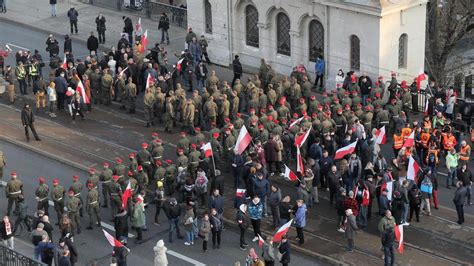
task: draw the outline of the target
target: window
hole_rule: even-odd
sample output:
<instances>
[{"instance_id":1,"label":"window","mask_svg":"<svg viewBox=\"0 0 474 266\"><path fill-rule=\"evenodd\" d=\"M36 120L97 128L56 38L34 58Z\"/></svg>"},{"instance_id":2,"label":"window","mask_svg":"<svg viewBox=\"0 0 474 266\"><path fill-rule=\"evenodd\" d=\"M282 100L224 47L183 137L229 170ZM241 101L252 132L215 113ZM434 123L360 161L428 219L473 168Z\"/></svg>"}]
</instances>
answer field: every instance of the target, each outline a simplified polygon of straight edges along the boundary
<instances>
[{"instance_id":1,"label":"window","mask_svg":"<svg viewBox=\"0 0 474 266\"><path fill-rule=\"evenodd\" d=\"M209 1L210 0L205 0L205 7L204 5L205 11L205 27L206 33L212 34L212 7Z\"/></svg>"},{"instance_id":2,"label":"window","mask_svg":"<svg viewBox=\"0 0 474 266\"><path fill-rule=\"evenodd\" d=\"M407 34L402 34L399 39L398 56L398 67L401 68L406 68L407 66L407 51L408 39Z\"/></svg>"},{"instance_id":3,"label":"window","mask_svg":"<svg viewBox=\"0 0 474 266\"><path fill-rule=\"evenodd\" d=\"M360 70L360 40L357 36L353 35L350 38L350 64L351 70Z\"/></svg>"},{"instance_id":4,"label":"window","mask_svg":"<svg viewBox=\"0 0 474 266\"><path fill-rule=\"evenodd\" d=\"M315 62L320 55L324 55L324 30L322 24L317 20L312 20L309 25L309 57L310 61Z\"/></svg>"},{"instance_id":5,"label":"window","mask_svg":"<svg viewBox=\"0 0 474 266\"><path fill-rule=\"evenodd\" d=\"M285 14L281 12L277 15L277 22L276 20L277 30L277 53L278 53L289 56L291 55L291 39L289 31L290 31L290 22L289 17Z\"/></svg>"},{"instance_id":6,"label":"window","mask_svg":"<svg viewBox=\"0 0 474 266\"><path fill-rule=\"evenodd\" d=\"M252 5L248 5L245 9L245 13L246 33L246 44L250 46L257 47L259 47L259 38L258 17L258 13L257 9L253 6Z\"/></svg>"}]
</instances>

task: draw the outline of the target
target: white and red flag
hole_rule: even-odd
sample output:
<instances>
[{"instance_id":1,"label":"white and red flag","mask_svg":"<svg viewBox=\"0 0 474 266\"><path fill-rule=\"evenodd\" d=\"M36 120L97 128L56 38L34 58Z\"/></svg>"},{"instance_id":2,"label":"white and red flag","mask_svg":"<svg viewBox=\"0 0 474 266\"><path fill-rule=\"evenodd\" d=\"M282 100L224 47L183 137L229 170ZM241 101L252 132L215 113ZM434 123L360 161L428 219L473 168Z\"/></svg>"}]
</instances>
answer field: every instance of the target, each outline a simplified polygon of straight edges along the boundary
<instances>
[{"instance_id":1,"label":"white and red flag","mask_svg":"<svg viewBox=\"0 0 474 266\"><path fill-rule=\"evenodd\" d=\"M234 150L239 155L243 153L243 152L248 146L252 140L252 138L251 136L244 125L240 130L239 135L237 139L236 144Z\"/></svg>"},{"instance_id":2,"label":"white and red flag","mask_svg":"<svg viewBox=\"0 0 474 266\"><path fill-rule=\"evenodd\" d=\"M258 244L260 248L262 248L264 243L264 239L259 235L258 236Z\"/></svg>"},{"instance_id":3,"label":"white and red flag","mask_svg":"<svg viewBox=\"0 0 474 266\"><path fill-rule=\"evenodd\" d=\"M83 84L81 80L79 80L76 90L78 92L79 92L83 99L83 101L85 104L89 104L90 102L90 100L85 91L84 85Z\"/></svg>"},{"instance_id":4,"label":"white and red flag","mask_svg":"<svg viewBox=\"0 0 474 266\"><path fill-rule=\"evenodd\" d=\"M143 53L147 48L148 40L148 31L147 29L143 35L140 40L141 42L141 51L139 52Z\"/></svg>"},{"instance_id":5,"label":"white and red flag","mask_svg":"<svg viewBox=\"0 0 474 266\"><path fill-rule=\"evenodd\" d=\"M177 70L180 71L181 71L182 67L182 64L184 60L184 58L183 58L179 60L178 59L177 66Z\"/></svg>"},{"instance_id":6,"label":"white and red flag","mask_svg":"<svg viewBox=\"0 0 474 266\"><path fill-rule=\"evenodd\" d=\"M213 156L212 147L210 142L207 143L203 145L202 144L201 150L205 151L204 152L205 157L208 158Z\"/></svg>"},{"instance_id":7,"label":"white and red flag","mask_svg":"<svg viewBox=\"0 0 474 266\"><path fill-rule=\"evenodd\" d=\"M304 165L302 156L300 152L300 148L298 147L297 147L297 172L302 173L300 174L304 174Z\"/></svg>"},{"instance_id":8,"label":"white and red flag","mask_svg":"<svg viewBox=\"0 0 474 266\"><path fill-rule=\"evenodd\" d=\"M146 84L146 89L148 89L151 85L152 82L154 82L154 79L150 73L149 72L147 77Z\"/></svg>"},{"instance_id":9,"label":"white and red flag","mask_svg":"<svg viewBox=\"0 0 474 266\"><path fill-rule=\"evenodd\" d=\"M429 114L428 107L429 109L429 99L427 98L426 97L425 106L424 112L425 116L428 116Z\"/></svg>"},{"instance_id":10,"label":"white and red flag","mask_svg":"<svg viewBox=\"0 0 474 266\"><path fill-rule=\"evenodd\" d=\"M301 147L307 139L312 129L312 126L310 126L310 128L303 134L299 135L295 137L295 146L297 147Z\"/></svg>"},{"instance_id":11,"label":"white and red flag","mask_svg":"<svg viewBox=\"0 0 474 266\"><path fill-rule=\"evenodd\" d=\"M304 118L304 116L296 120L290 124L288 130L290 130L295 126L301 122Z\"/></svg>"},{"instance_id":12,"label":"white and red flag","mask_svg":"<svg viewBox=\"0 0 474 266\"><path fill-rule=\"evenodd\" d=\"M403 253L404 251L404 234L403 225L401 224L399 225L395 225L394 231L395 233L396 238L399 243L398 245L398 249L399 253Z\"/></svg>"},{"instance_id":13,"label":"white and red flag","mask_svg":"<svg viewBox=\"0 0 474 266\"><path fill-rule=\"evenodd\" d=\"M413 147L414 145L414 135L415 131L413 130L411 134L409 136L405 141L403 145L403 147Z\"/></svg>"},{"instance_id":14,"label":"white and red flag","mask_svg":"<svg viewBox=\"0 0 474 266\"><path fill-rule=\"evenodd\" d=\"M380 144L385 144L386 142L386 133L385 126L383 126L383 127L377 130L376 135L375 143Z\"/></svg>"},{"instance_id":15,"label":"white and red flag","mask_svg":"<svg viewBox=\"0 0 474 266\"><path fill-rule=\"evenodd\" d=\"M245 195L246 189L242 189L238 188L236 191L236 197L244 197Z\"/></svg>"},{"instance_id":16,"label":"white and red flag","mask_svg":"<svg viewBox=\"0 0 474 266\"><path fill-rule=\"evenodd\" d=\"M424 72L420 74L419 74L416 79L416 83L418 91L421 89L421 84L423 80L426 80L426 76Z\"/></svg>"},{"instance_id":17,"label":"white and red flag","mask_svg":"<svg viewBox=\"0 0 474 266\"><path fill-rule=\"evenodd\" d=\"M407 179L409 180L413 180L416 184L417 182L417 175L420 169L420 167L413 157L410 155L408 167L407 174Z\"/></svg>"},{"instance_id":18,"label":"white and red flag","mask_svg":"<svg viewBox=\"0 0 474 266\"><path fill-rule=\"evenodd\" d=\"M128 201L132 196L132 190L130 181L129 181L127 186L121 198L122 202L122 209L125 211L128 205Z\"/></svg>"},{"instance_id":19,"label":"white and red flag","mask_svg":"<svg viewBox=\"0 0 474 266\"><path fill-rule=\"evenodd\" d=\"M288 166L285 165L285 168L284 177L291 181L296 181L298 179L297 175L293 172L291 170Z\"/></svg>"},{"instance_id":20,"label":"white and red flag","mask_svg":"<svg viewBox=\"0 0 474 266\"><path fill-rule=\"evenodd\" d=\"M103 228L102 230L106 238L110 244L111 246L116 247L124 247L124 246L121 242L116 239L106 231Z\"/></svg>"},{"instance_id":21,"label":"white and red flag","mask_svg":"<svg viewBox=\"0 0 474 266\"><path fill-rule=\"evenodd\" d=\"M67 60L66 55L64 55L63 62L61 66L64 70L67 70Z\"/></svg>"},{"instance_id":22,"label":"white and red flag","mask_svg":"<svg viewBox=\"0 0 474 266\"><path fill-rule=\"evenodd\" d=\"M290 228L293 221L293 219L291 219L291 220L279 228L278 230L273 237L273 242L276 243L281 241L282 236L283 236L287 234Z\"/></svg>"},{"instance_id":23,"label":"white and red flag","mask_svg":"<svg viewBox=\"0 0 474 266\"><path fill-rule=\"evenodd\" d=\"M387 189L388 190L387 194L387 198L390 200L392 200L393 188L393 181L388 181L390 182L387 182L381 185L381 190Z\"/></svg>"},{"instance_id":24,"label":"white and red flag","mask_svg":"<svg viewBox=\"0 0 474 266\"><path fill-rule=\"evenodd\" d=\"M334 159L337 160L337 159L341 159L347 155L348 155L353 153L355 149L357 144L357 140L352 143L346 146L341 148L336 151Z\"/></svg>"},{"instance_id":25,"label":"white and red flag","mask_svg":"<svg viewBox=\"0 0 474 266\"><path fill-rule=\"evenodd\" d=\"M119 76L123 76L125 73L125 71L130 67L127 66L126 68L122 70L119 74Z\"/></svg>"}]
</instances>

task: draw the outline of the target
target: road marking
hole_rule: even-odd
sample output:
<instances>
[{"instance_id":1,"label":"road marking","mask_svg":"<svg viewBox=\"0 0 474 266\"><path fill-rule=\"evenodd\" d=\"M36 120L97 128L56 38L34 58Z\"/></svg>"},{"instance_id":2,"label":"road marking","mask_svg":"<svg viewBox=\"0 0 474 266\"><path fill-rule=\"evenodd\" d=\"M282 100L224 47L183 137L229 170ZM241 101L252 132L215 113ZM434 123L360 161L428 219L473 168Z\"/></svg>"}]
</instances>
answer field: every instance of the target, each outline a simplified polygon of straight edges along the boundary
<instances>
[{"instance_id":1,"label":"road marking","mask_svg":"<svg viewBox=\"0 0 474 266\"><path fill-rule=\"evenodd\" d=\"M115 232L115 231L114 227L102 221L101 222L101 226L114 232ZM136 236L130 233L128 233L128 238L133 238ZM50 206L54 206L54 202L51 200L48 201L48 202Z\"/></svg>"},{"instance_id":2,"label":"road marking","mask_svg":"<svg viewBox=\"0 0 474 266\"><path fill-rule=\"evenodd\" d=\"M6 43L6 45L7 45L19 48L22 50L25 50L30 51L30 49L20 46L10 43Z\"/></svg>"},{"instance_id":3,"label":"road marking","mask_svg":"<svg viewBox=\"0 0 474 266\"><path fill-rule=\"evenodd\" d=\"M205 266L206 264L200 262L188 257L176 252L171 250L167 250L167 253L173 256L190 263L197 266Z\"/></svg>"}]
</instances>

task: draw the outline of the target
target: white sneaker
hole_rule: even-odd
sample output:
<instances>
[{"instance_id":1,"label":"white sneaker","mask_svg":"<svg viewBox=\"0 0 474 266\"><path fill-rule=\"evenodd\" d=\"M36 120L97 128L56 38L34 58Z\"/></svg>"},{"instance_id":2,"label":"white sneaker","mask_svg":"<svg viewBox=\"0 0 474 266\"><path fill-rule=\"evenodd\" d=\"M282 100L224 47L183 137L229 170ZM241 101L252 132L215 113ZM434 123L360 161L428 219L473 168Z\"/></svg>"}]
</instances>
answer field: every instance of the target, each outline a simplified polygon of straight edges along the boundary
<instances>
[{"instance_id":1,"label":"white sneaker","mask_svg":"<svg viewBox=\"0 0 474 266\"><path fill-rule=\"evenodd\" d=\"M192 245L188 242L183 243L188 246L190 245Z\"/></svg>"},{"instance_id":2,"label":"white sneaker","mask_svg":"<svg viewBox=\"0 0 474 266\"><path fill-rule=\"evenodd\" d=\"M345 230L341 228L340 228L336 231L343 233L345 233Z\"/></svg>"},{"instance_id":3,"label":"white sneaker","mask_svg":"<svg viewBox=\"0 0 474 266\"><path fill-rule=\"evenodd\" d=\"M252 240L252 242L254 242L258 241L259 238L258 237L254 237Z\"/></svg>"},{"instance_id":4,"label":"white sneaker","mask_svg":"<svg viewBox=\"0 0 474 266\"><path fill-rule=\"evenodd\" d=\"M407 222L403 223L403 226L407 226L411 225Z\"/></svg>"}]
</instances>

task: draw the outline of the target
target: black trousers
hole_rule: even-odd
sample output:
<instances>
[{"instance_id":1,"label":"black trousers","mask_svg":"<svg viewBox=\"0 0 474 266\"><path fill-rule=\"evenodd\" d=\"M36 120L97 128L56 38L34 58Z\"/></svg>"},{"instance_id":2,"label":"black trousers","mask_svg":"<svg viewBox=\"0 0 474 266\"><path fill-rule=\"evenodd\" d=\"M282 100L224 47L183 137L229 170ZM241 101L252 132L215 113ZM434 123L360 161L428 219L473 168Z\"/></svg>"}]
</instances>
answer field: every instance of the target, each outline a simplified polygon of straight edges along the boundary
<instances>
[{"instance_id":1,"label":"black trousers","mask_svg":"<svg viewBox=\"0 0 474 266\"><path fill-rule=\"evenodd\" d=\"M239 79L241 79L241 74L234 73L234 75L231 85L232 89L234 85L236 80Z\"/></svg>"},{"instance_id":2,"label":"black trousers","mask_svg":"<svg viewBox=\"0 0 474 266\"><path fill-rule=\"evenodd\" d=\"M388 246L390 247L383 247L384 255L384 266L393 266L394 264L394 250L393 246Z\"/></svg>"},{"instance_id":3,"label":"black trousers","mask_svg":"<svg viewBox=\"0 0 474 266\"><path fill-rule=\"evenodd\" d=\"M29 131L28 128L30 128L33 134L35 139L38 140L40 139L39 136L38 136L33 123L29 124L28 124L24 126L25 130L25 134L28 141L29 141L30 137L29 135Z\"/></svg>"},{"instance_id":4,"label":"black trousers","mask_svg":"<svg viewBox=\"0 0 474 266\"><path fill-rule=\"evenodd\" d=\"M105 30L100 30L99 32L98 30L98 35L99 43L105 43Z\"/></svg>"},{"instance_id":5,"label":"black trousers","mask_svg":"<svg viewBox=\"0 0 474 266\"><path fill-rule=\"evenodd\" d=\"M257 238L259 234L261 237L262 235L260 230L261 220L257 220L251 219L251 223L254 231L254 234Z\"/></svg>"},{"instance_id":6,"label":"black trousers","mask_svg":"<svg viewBox=\"0 0 474 266\"><path fill-rule=\"evenodd\" d=\"M77 25L77 21L74 21L70 20L70 30L72 35L74 32L75 30L76 35L78 32ZM72 30L74 29L74 31Z\"/></svg>"},{"instance_id":7,"label":"black trousers","mask_svg":"<svg viewBox=\"0 0 474 266\"><path fill-rule=\"evenodd\" d=\"M419 112L418 107L418 94L411 94L412 104L412 111L415 112Z\"/></svg>"},{"instance_id":8,"label":"black trousers","mask_svg":"<svg viewBox=\"0 0 474 266\"><path fill-rule=\"evenodd\" d=\"M323 88L323 85L324 75L317 75L315 81L314 86L318 87L317 86L318 82L320 83L320 87Z\"/></svg>"},{"instance_id":9,"label":"black trousers","mask_svg":"<svg viewBox=\"0 0 474 266\"><path fill-rule=\"evenodd\" d=\"M142 229L143 228L139 227L134 228L136 229L137 235L137 240L141 240L143 239L142 234Z\"/></svg>"},{"instance_id":10,"label":"black trousers","mask_svg":"<svg viewBox=\"0 0 474 266\"><path fill-rule=\"evenodd\" d=\"M57 110L59 111L64 109L65 93L57 93Z\"/></svg>"},{"instance_id":11,"label":"black trousers","mask_svg":"<svg viewBox=\"0 0 474 266\"><path fill-rule=\"evenodd\" d=\"M217 231L213 230L212 233L212 239L213 247L219 247L221 242L221 232L223 231Z\"/></svg>"},{"instance_id":12,"label":"black trousers","mask_svg":"<svg viewBox=\"0 0 474 266\"><path fill-rule=\"evenodd\" d=\"M202 249L205 251L207 251L207 247L208 241L204 240L202 245Z\"/></svg>"},{"instance_id":13,"label":"black trousers","mask_svg":"<svg viewBox=\"0 0 474 266\"><path fill-rule=\"evenodd\" d=\"M463 224L464 222L464 205L456 205L456 209L458 216L458 222L459 224Z\"/></svg>"},{"instance_id":14,"label":"black trousers","mask_svg":"<svg viewBox=\"0 0 474 266\"><path fill-rule=\"evenodd\" d=\"M303 227L299 227L297 226L296 228L297 236L299 239L299 244L304 244L304 236Z\"/></svg>"},{"instance_id":15,"label":"black trousers","mask_svg":"<svg viewBox=\"0 0 474 266\"><path fill-rule=\"evenodd\" d=\"M246 244L245 242L245 238L246 228L243 226L239 226L240 232L240 247L244 247L244 244Z\"/></svg>"},{"instance_id":16,"label":"black trousers","mask_svg":"<svg viewBox=\"0 0 474 266\"><path fill-rule=\"evenodd\" d=\"M409 219L411 222L413 215L414 212L416 216L416 221L419 222L420 206L421 205L412 205L411 203L410 208L410 212Z\"/></svg>"}]
</instances>

